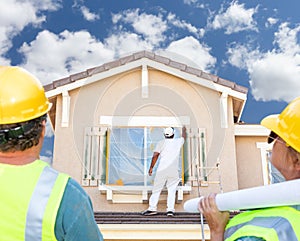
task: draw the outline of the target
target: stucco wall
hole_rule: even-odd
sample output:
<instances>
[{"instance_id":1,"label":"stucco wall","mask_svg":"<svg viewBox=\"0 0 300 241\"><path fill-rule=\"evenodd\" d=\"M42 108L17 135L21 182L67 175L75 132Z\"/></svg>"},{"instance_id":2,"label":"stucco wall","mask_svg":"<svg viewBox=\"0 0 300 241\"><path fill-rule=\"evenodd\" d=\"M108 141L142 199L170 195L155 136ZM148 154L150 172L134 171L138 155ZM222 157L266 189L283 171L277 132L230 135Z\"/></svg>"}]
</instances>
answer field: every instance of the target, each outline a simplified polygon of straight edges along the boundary
<instances>
[{"instance_id":1,"label":"stucco wall","mask_svg":"<svg viewBox=\"0 0 300 241\"><path fill-rule=\"evenodd\" d=\"M238 136L236 139L237 166L238 172L238 176L239 184L238 182L239 189L249 188L252 187L259 186L263 185L262 162L261 157L261 150L257 147L257 143L262 142L266 142L266 137L262 137Z\"/></svg>"},{"instance_id":2,"label":"stucco wall","mask_svg":"<svg viewBox=\"0 0 300 241\"><path fill-rule=\"evenodd\" d=\"M81 177L81 171L82 167L81 158L80 160L82 154L78 152L77 148L75 147L75 143L73 131L73 123L72 121L73 117L73 113L74 112L70 111L70 118L69 127L61 127L62 117L62 97L58 95L57 99L56 114L56 121L54 143L53 163L53 167L58 170L66 173L70 175L74 178L79 181ZM71 100L70 109L73 110L75 105L78 92L78 89L69 94L71 94Z\"/></svg>"},{"instance_id":3,"label":"stucco wall","mask_svg":"<svg viewBox=\"0 0 300 241\"><path fill-rule=\"evenodd\" d=\"M206 88L154 69L149 69L148 98L142 98L141 75L141 69L137 69L98 81L69 92L71 101L69 127L61 127L61 113L62 99L59 95L57 100L54 154L54 168L69 174L79 182L81 181L83 163L82 159L83 151L84 128L88 126L95 126L99 125L100 116L128 116L135 115L158 116L190 116L190 128L200 127L206 129L207 147L207 158L208 166L215 166L218 161L220 162L220 175L216 172L212 172L212 179L217 180L220 176L223 191L237 190L238 186L238 176L237 172L235 142L233 129L232 98L228 97L228 108L229 124L228 128L221 128L220 105L220 95L218 91ZM100 193L97 187L85 187L86 191L90 194L95 210L110 211L139 211L147 208L147 204L112 204L106 201L106 196ZM201 194L220 191L220 186L216 184L209 184L208 187L200 187ZM185 200L198 196L198 190L195 186L190 195L184 195ZM239 169L243 172L244 161L241 157ZM183 211L183 205L177 203L176 210ZM165 201L161 201L160 206L164 208ZM248 180L239 184L243 187ZM242 143L237 147L245 148Z\"/></svg>"}]
</instances>

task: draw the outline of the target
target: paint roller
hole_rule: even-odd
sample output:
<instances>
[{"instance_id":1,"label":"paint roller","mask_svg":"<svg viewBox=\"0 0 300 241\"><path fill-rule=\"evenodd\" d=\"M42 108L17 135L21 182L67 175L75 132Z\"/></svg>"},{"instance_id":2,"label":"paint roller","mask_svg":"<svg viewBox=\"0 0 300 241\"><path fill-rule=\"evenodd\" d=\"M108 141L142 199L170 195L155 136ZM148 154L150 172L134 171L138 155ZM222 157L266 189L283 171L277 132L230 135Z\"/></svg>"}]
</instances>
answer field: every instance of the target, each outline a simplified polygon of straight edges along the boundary
<instances>
[{"instance_id":1,"label":"paint roller","mask_svg":"<svg viewBox=\"0 0 300 241\"><path fill-rule=\"evenodd\" d=\"M280 183L257 187L239 190L225 193L221 193L216 195L216 205L220 211L229 211L238 210L253 209L278 206L300 205L300 180L298 179L296 180L288 181ZM199 212L198 207L199 200L204 197L199 197L188 200L184 204L184 210L188 212Z\"/></svg>"}]
</instances>

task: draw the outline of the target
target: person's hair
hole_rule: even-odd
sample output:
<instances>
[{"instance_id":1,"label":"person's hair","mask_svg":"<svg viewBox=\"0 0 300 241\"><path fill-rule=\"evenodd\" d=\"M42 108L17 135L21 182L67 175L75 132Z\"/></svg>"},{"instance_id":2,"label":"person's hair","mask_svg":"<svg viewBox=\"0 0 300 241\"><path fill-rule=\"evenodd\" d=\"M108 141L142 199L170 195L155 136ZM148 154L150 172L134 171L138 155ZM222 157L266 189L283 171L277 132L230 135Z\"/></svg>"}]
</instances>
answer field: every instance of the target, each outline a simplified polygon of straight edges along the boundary
<instances>
[{"instance_id":1,"label":"person's hair","mask_svg":"<svg viewBox=\"0 0 300 241\"><path fill-rule=\"evenodd\" d=\"M166 139L170 139L174 138L174 134L171 136L165 136Z\"/></svg>"},{"instance_id":2,"label":"person's hair","mask_svg":"<svg viewBox=\"0 0 300 241\"><path fill-rule=\"evenodd\" d=\"M42 122L47 119L47 114L43 115L43 116L27 121L19 123L11 124L0 124L0 152L6 153L8 152L23 151L39 144L39 139L40 139L43 127Z\"/></svg>"}]
</instances>

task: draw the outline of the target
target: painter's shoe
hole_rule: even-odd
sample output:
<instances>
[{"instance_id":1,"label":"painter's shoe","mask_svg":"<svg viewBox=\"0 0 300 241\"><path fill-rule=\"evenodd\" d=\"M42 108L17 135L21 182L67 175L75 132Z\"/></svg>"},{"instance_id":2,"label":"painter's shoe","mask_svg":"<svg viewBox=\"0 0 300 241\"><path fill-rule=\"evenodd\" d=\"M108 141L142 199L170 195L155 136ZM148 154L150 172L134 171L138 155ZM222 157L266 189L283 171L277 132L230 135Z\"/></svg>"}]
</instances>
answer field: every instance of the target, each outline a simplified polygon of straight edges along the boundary
<instances>
[{"instance_id":1,"label":"painter's shoe","mask_svg":"<svg viewBox=\"0 0 300 241\"><path fill-rule=\"evenodd\" d=\"M144 216L150 216L158 214L157 213L157 211L146 210L140 213Z\"/></svg>"}]
</instances>

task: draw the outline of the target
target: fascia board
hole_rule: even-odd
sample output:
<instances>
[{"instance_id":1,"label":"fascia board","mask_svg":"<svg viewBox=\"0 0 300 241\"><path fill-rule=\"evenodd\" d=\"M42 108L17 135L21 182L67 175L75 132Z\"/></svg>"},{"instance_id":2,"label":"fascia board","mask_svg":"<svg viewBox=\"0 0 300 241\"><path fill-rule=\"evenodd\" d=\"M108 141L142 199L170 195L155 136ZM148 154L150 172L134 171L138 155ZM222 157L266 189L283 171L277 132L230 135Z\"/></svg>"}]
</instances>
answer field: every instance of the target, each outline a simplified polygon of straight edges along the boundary
<instances>
[{"instance_id":1,"label":"fascia board","mask_svg":"<svg viewBox=\"0 0 300 241\"><path fill-rule=\"evenodd\" d=\"M100 80L136 68L141 67L144 65L160 70L167 73L189 81L213 90L221 92L226 92L230 95L234 97L242 100L246 100L247 96L246 94L233 90L230 88L216 83L210 80L207 80L189 73L180 70L166 65L146 58L144 58L131 62L121 66L115 67L106 71L78 80L72 83L61 86L53 90L47 91L47 97L52 97L60 94L64 91L69 91Z\"/></svg>"},{"instance_id":2,"label":"fascia board","mask_svg":"<svg viewBox=\"0 0 300 241\"><path fill-rule=\"evenodd\" d=\"M64 85L52 90L46 92L46 96L49 98L60 94L65 91L69 91L98 81L123 72L139 67L143 66L142 65L140 60L132 62L131 62L121 66L116 67L100 73L95 74L91 76L81 79L69 84Z\"/></svg>"},{"instance_id":3,"label":"fascia board","mask_svg":"<svg viewBox=\"0 0 300 241\"><path fill-rule=\"evenodd\" d=\"M207 80L198 76L194 75L166 65L158 62L147 59L146 58L144 63L148 66L154 68L178 77L184 79L185 79L191 82L219 92L226 92L230 95L237 98L242 100L246 100L247 96L245 93L243 93L233 90L230 88L216 83L211 80Z\"/></svg>"}]
</instances>

